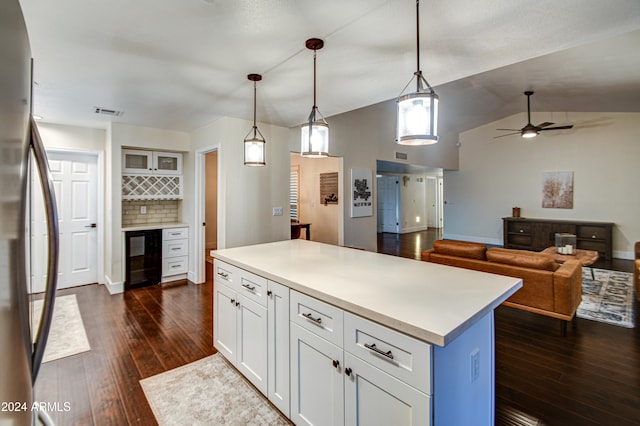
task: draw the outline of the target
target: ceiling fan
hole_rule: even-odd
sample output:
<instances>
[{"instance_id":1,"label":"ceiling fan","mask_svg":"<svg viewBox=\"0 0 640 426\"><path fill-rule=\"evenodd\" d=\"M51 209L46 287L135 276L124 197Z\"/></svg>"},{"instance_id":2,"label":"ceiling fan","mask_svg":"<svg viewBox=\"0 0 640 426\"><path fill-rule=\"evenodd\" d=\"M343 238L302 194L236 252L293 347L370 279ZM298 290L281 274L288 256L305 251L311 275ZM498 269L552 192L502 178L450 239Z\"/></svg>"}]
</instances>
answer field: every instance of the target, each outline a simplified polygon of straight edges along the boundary
<instances>
[{"instance_id":1,"label":"ceiling fan","mask_svg":"<svg viewBox=\"0 0 640 426\"><path fill-rule=\"evenodd\" d=\"M498 138L512 135L519 134L524 138L532 138L538 135L541 131L556 130L569 129L573 128L573 125L565 125L563 126L547 127L555 124L551 122L544 122L536 126L531 123L530 96L535 93L532 91L525 91L524 93L527 97L527 103L528 123L521 129L495 129L501 131L511 131L514 133L510 133L494 137L494 138Z\"/></svg>"}]
</instances>

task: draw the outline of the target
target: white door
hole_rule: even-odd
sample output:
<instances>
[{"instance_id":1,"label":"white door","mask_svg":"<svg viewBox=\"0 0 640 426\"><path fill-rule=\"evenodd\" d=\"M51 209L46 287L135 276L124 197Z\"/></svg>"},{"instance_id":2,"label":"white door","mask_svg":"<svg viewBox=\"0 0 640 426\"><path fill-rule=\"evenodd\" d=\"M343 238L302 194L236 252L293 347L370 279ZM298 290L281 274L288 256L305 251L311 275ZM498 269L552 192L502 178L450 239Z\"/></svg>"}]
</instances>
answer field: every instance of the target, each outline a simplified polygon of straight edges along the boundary
<instances>
[{"instance_id":1,"label":"white door","mask_svg":"<svg viewBox=\"0 0 640 426\"><path fill-rule=\"evenodd\" d=\"M59 226L59 245L60 253L58 269L58 288L65 288L97 282L97 231L97 195L98 191L97 166L98 156L85 154L52 152L48 154L51 173L54 182ZM40 183L37 174L32 172L32 248L35 259L46 259L48 254L47 241L47 232L44 207ZM33 292L41 292L45 290L46 276L45 262L33 262Z\"/></svg>"},{"instance_id":2,"label":"white door","mask_svg":"<svg viewBox=\"0 0 640 426\"><path fill-rule=\"evenodd\" d=\"M415 389L407 384L350 354L345 351L345 425L350 426L358 425L365 426L387 425L422 426L427 426L431 424L431 402L429 396Z\"/></svg>"},{"instance_id":3,"label":"white door","mask_svg":"<svg viewBox=\"0 0 640 426\"><path fill-rule=\"evenodd\" d=\"M236 325L237 321L236 309L236 292L216 281L214 284L214 347L230 361L235 364L237 341Z\"/></svg>"},{"instance_id":4,"label":"white door","mask_svg":"<svg viewBox=\"0 0 640 426\"><path fill-rule=\"evenodd\" d=\"M268 281L268 330L267 334L268 338L268 399L289 418L290 395L289 332L290 325L289 320L290 307L289 302L289 288L272 281Z\"/></svg>"},{"instance_id":5,"label":"white door","mask_svg":"<svg viewBox=\"0 0 640 426\"><path fill-rule=\"evenodd\" d=\"M382 232L399 233L399 205L400 201L399 190L399 178L396 176L389 176L383 175L377 179L378 197L379 230Z\"/></svg>"},{"instance_id":6,"label":"white door","mask_svg":"<svg viewBox=\"0 0 640 426\"><path fill-rule=\"evenodd\" d=\"M343 350L335 345L295 324L291 324L291 420L297 425L332 425L339 426L344 424L344 408L343 365Z\"/></svg>"}]
</instances>

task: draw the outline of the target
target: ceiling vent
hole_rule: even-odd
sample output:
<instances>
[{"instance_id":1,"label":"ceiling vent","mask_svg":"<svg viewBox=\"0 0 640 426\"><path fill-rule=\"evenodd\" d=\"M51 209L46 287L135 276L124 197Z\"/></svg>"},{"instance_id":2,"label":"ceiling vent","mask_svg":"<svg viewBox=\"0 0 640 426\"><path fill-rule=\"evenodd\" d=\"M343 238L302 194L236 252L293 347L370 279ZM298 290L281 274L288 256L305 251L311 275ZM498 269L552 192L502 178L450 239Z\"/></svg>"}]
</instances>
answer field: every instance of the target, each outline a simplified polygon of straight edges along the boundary
<instances>
[{"instance_id":1,"label":"ceiling vent","mask_svg":"<svg viewBox=\"0 0 640 426\"><path fill-rule=\"evenodd\" d=\"M116 117L122 116L125 113L122 111L118 111L116 110L99 107L94 107L94 112L97 114L101 114Z\"/></svg>"},{"instance_id":2,"label":"ceiling vent","mask_svg":"<svg viewBox=\"0 0 640 426\"><path fill-rule=\"evenodd\" d=\"M403 160L407 160L408 158L408 157L407 153L399 152L396 151L395 154L395 158L398 159Z\"/></svg>"}]
</instances>

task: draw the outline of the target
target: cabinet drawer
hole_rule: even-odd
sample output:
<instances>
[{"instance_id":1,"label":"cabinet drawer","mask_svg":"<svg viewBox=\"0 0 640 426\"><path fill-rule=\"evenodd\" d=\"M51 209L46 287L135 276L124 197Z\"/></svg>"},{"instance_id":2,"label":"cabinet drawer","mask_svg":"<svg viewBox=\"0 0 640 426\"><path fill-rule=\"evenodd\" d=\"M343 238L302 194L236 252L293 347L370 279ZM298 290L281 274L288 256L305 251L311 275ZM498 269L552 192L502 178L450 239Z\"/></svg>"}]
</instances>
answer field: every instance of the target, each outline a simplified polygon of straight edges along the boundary
<instances>
[{"instance_id":1,"label":"cabinet drawer","mask_svg":"<svg viewBox=\"0 0 640 426\"><path fill-rule=\"evenodd\" d=\"M342 348L343 346L343 311L340 309L318 300L295 291L291 291L290 296L290 320L311 332Z\"/></svg>"},{"instance_id":2,"label":"cabinet drawer","mask_svg":"<svg viewBox=\"0 0 640 426\"><path fill-rule=\"evenodd\" d=\"M163 258L175 257L180 256L184 256L188 255L188 240L184 239L182 240L163 240L162 255Z\"/></svg>"},{"instance_id":3,"label":"cabinet drawer","mask_svg":"<svg viewBox=\"0 0 640 426\"><path fill-rule=\"evenodd\" d=\"M357 357L425 393L431 396L431 345L352 314L344 312L344 349Z\"/></svg>"},{"instance_id":4,"label":"cabinet drawer","mask_svg":"<svg viewBox=\"0 0 640 426\"><path fill-rule=\"evenodd\" d=\"M236 284L238 293L249 299L254 301L262 306L267 306L267 280L264 278L244 270L238 268L240 278Z\"/></svg>"},{"instance_id":5,"label":"cabinet drawer","mask_svg":"<svg viewBox=\"0 0 640 426\"><path fill-rule=\"evenodd\" d=\"M589 226L578 226L578 238L595 239L604 239L608 238L609 232L605 227Z\"/></svg>"},{"instance_id":6,"label":"cabinet drawer","mask_svg":"<svg viewBox=\"0 0 640 426\"><path fill-rule=\"evenodd\" d=\"M170 276L180 274L187 273L188 267L188 256L184 256L180 257L176 257L163 259L162 270L162 276Z\"/></svg>"},{"instance_id":7,"label":"cabinet drawer","mask_svg":"<svg viewBox=\"0 0 640 426\"><path fill-rule=\"evenodd\" d=\"M214 259L214 281L223 283L235 290L237 290L236 281L237 279L239 281L240 270L234 266L226 263L220 260Z\"/></svg>"},{"instance_id":8,"label":"cabinet drawer","mask_svg":"<svg viewBox=\"0 0 640 426\"><path fill-rule=\"evenodd\" d=\"M188 228L166 228L164 229L163 230L163 241L167 240L184 239L188 239Z\"/></svg>"}]
</instances>

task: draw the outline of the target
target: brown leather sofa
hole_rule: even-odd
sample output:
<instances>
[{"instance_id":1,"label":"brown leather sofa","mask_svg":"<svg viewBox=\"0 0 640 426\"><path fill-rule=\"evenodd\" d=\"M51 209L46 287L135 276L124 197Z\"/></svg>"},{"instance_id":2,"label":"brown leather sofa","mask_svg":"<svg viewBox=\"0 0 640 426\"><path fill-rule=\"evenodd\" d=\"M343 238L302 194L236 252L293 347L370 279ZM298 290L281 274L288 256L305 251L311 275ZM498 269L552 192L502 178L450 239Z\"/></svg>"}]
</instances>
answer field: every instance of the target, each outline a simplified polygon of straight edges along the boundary
<instances>
[{"instance_id":1,"label":"brown leather sofa","mask_svg":"<svg viewBox=\"0 0 640 426\"><path fill-rule=\"evenodd\" d=\"M566 321L572 320L582 299L582 265L576 260L571 259L559 265L549 254L520 250L497 248L487 248L485 244L472 242L449 240L436 240L432 249L422 252L421 258L425 261L519 278L523 279L523 287L502 304ZM567 323L563 322L563 334Z\"/></svg>"},{"instance_id":2,"label":"brown leather sofa","mask_svg":"<svg viewBox=\"0 0 640 426\"><path fill-rule=\"evenodd\" d=\"M637 300L640 301L640 242L635 242L635 251L634 272L633 279L636 296Z\"/></svg>"}]
</instances>

